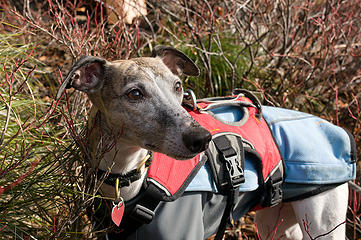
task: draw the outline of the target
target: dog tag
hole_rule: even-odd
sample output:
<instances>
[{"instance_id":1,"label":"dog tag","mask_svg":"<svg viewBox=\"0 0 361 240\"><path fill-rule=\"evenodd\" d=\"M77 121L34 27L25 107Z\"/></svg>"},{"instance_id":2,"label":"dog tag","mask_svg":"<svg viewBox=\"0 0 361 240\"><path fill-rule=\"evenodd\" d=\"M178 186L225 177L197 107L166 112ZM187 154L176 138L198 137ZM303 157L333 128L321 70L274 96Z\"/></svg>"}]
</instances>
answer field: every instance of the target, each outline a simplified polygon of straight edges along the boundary
<instances>
[{"instance_id":1,"label":"dog tag","mask_svg":"<svg viewBox=\"0 0 361 240\"><path fill-rule=\"evenodd\" d=\"M125 206L123 201L121 201L117 204L114 204L113 202L112 214L111 212L112 221L118 226L120 225L124 212Z\"/></svg>"}]
</instances>

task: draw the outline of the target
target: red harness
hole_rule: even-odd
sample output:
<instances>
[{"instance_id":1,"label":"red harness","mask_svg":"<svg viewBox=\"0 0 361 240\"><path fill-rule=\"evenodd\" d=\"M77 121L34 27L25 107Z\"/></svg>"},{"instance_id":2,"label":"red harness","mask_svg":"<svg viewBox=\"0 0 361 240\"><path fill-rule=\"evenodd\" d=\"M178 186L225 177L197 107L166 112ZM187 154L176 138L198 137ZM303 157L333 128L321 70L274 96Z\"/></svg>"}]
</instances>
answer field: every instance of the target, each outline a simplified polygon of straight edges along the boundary
<instances>
[{"instance_id":1,"label":"red harness","mask_svg":"<svg viewBox=\"0 0 361 240\"><path fill-rule=\"evenodd\" d=\"M259 161L257 166L260 166L260 172L263 177L263 183L267 183L272 175L278 167L282 167L281 160L281 156L277 145L274 140L271 132L266 122L261 115L260 108L257 108L250 99L240 95L229 98L218 98L211 101L207 100L198 100L196 109L185 107L188 112L198 123L209 131L214 137L221 133L234 133L240 135L246 141L250 143L254 148L252 151ZM180 196L196 174L207 158L202 154L188 160L176 160L160 153L153 153L153 161L149 168L147 178L148 183L158 189L158 194L161 195L161 199L167 201L171 201L176 199ZM239 126L235 126L219 120L215 118L210 109L232 98L232 105L237 104L248 111L248 118ZM271 184L274 185L274 179Z\"/></svg>"}]
</instances>

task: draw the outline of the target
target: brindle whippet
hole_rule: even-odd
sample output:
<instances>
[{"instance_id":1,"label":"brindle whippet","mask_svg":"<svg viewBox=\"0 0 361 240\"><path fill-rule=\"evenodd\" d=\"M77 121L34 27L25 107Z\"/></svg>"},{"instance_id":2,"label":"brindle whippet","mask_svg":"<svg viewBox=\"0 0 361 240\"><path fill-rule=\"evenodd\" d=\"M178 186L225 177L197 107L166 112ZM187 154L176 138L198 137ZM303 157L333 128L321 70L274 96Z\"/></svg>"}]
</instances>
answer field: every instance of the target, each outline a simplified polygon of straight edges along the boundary
<instances>
[{"instance_id":1,"label":"brindle whippet","mask_svg":"<svg viewBox=\"0 0 361 240\"><path fill-rule=\"evenodd\" d=\"M101 130L91 132L89 148L93 155L92 160L92 168L119 174L124 174L139 167L141 174L141 178L120 189L120 196L126 201L132 199L139 193L145 176L146 168L142 162L149 151L156 151L170 156L176 159L188 159L193 157L206 149L211 138L209 132L195 122L182 107L183 89L179 74L194 76L199 75L199 69L188 57L181 52L171 47L163 47L159 46L154 49L154 56L109 62L102 58L86 56L78 60L71 69L56 97L60 98L66 88L72 87L86 93L93 105L89 118L90 128L96 127ZM348 197L348 188L346 183L318 195L302 200L289 203L282 203L275 207L257 211L256 220L259 233L262 239L308 239L308 234L303 226L303 221L306 217L309 224L309 231L315 237L328 231L330 227L345 221ZM150 232L151 236L144 234L144 239L198 239L205 238L214 233L216 224L202 223L203 229L193 229L191 223L194 216L207 214L204 208L202 212L196 212L192 206L185 204L179 208L185 213L171 218L165 217L167 213L160 208L172 209L169 204L185 203L194 196L202 194L195 192L187 195L171 203L164 203L159 208L156 217L162 220L150 224L148 231L145 225L142 232ZM345 223L327 235L324 239L345 239ZM99 160L96 156L100 145L106 145L116 138L116 144L111 150L103 154ZM103 183L99 191L106 197L115 198L114 186ZM180 215L188 217L190 225L183 227L178 226ZM202 201L203 207L205 199L193 198ZM217 219L207 218L211 221L218 221ZM284 222L275 229L280 221ZM201 217L200 221L206 219Z\"/></svg>"}]
</instances>

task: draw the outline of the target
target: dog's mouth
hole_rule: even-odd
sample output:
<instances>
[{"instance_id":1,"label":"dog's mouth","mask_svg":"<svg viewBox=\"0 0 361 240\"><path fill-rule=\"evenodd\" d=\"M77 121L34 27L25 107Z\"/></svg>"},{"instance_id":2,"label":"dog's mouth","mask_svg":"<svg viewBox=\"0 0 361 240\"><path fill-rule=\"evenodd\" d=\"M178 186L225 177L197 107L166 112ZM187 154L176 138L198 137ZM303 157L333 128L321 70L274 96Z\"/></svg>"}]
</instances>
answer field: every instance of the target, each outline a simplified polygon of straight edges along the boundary
<instances>
[{"instance_id":1,"label":"dog's mouth","mask_svg":"<svg viewBox=\"0 0 361 240\"><path fill-rule=\"evenodd\" d=\"M157 149L160 149L158 147L152 144L145 144L145 147L149 149L150 150L157 151Z\"/></svg>"},{"instance_id":2,"label":"dog's mouth","mask_svg":"<svg viewBox=\"0 0 361 240\"><path fill-rule=\"evenodd\" d=\"M173 154L165 153L165 155L169 155L168 156L177 160L186 160L194 158L195 156L199 154L200 153L192 154ZM160 152L160 147L157 146L152 144L147 143L146 145L145 143L145 148L151 151Z\"/></svg>"}]
</instances>

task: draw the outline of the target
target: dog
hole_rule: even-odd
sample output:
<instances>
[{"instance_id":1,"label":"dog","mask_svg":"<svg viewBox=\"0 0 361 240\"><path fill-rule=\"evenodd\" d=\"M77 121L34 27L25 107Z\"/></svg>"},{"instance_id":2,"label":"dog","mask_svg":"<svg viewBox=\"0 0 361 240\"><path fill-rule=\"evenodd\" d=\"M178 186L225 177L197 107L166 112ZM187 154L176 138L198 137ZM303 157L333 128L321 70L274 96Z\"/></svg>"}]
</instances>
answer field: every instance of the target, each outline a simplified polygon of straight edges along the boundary
<instances>
[{"instance_id":1,"label":"dog","mask_svg":"<svg viewBox=\"0 0 361 240\"><path fill-rule=\"evenodd\" d=\"M184 91L179 75L198 76L199 70L195 63L183 53L172 47L156 46L151 57L143 57L110 62L102 58L87 56L80 58L72 67L57 94L57 100L61 97L66 88L72 88L86 93L92 104L89 119L89 142L88 147L91 154L90 162L93 169L108 173L125 175L136 169L139 176L131 180L118 190L112 185L103 182L99 190L102 196L113 199L121 198L123 202L131 201L140 193L147 171L147 167L144 162L150 152L159 152L179 160L189 159L206 150L212 138L209 132L192 119L182 105ZM324 192L302 200L279 204L274 207L257 210L255 219L260 239L306 239L318 236L322 239L345 239L345 224L348 199L348 187L345 183ZM225 205L225 196L207 192L187 192L173 202L162 202L158 205L152 222L140 227L134 232L128 235L125 239L205 239L216 233L221 220L222 212ZM261 189L240 194L238 202L234 208L232 215L236 218L240 217L258 203ZM98 150L108 146L113 146L106 151ZM116 235L107 234L106 239ZM123 239L120 235L114 239Z\"/></svg>"}]
</instances>

